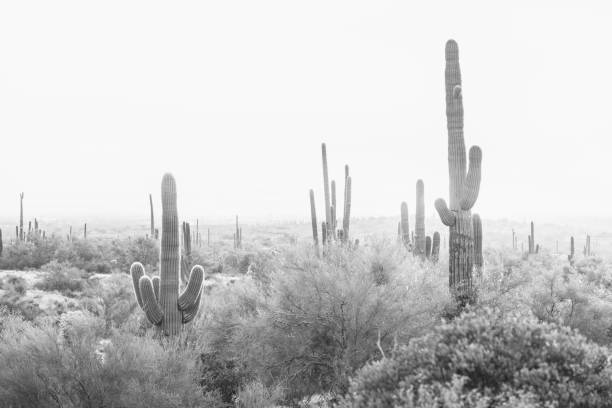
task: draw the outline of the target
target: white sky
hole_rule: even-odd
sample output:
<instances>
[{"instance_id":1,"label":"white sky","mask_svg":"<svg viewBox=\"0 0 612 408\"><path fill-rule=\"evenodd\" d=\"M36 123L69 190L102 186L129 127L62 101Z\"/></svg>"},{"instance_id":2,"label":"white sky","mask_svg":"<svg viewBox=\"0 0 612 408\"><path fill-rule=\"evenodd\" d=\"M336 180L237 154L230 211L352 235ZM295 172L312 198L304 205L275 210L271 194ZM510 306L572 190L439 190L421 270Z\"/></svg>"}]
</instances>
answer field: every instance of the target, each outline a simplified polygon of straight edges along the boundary
<instances>
[{"instance_id":1,"label":"white sky","mask_svg":"<svg viewBox=\"0 0 612 408\"><path fill-rule=\"evenodd\" d=\"M604 1L513 1L504 6L492 1L252 1L24 1L0 0L0 133L1 161L0 216L18 216L18 192L25 191L27 214L43 216L86 214L148 215L148 192L153 192L158 206L161 175L170 170L177 177L181 215L308 218L308 188L315 188L320 213L322 203L320 142L327 141L332 178L343 179L343 164L350 163L353 180L353 215L398 215L401 200L407 200L412 214L416 178L424 178L427 212L432 215L434 198L448 196L448 181L443 73L445 40L452 37L459 42L463 81L466 145L479 144L483 151L482 193L474 209L486 217L518 217L526 215L611 215L612 163L610 158L612 129L612 8Z\"/></svg>"}]
</instances>

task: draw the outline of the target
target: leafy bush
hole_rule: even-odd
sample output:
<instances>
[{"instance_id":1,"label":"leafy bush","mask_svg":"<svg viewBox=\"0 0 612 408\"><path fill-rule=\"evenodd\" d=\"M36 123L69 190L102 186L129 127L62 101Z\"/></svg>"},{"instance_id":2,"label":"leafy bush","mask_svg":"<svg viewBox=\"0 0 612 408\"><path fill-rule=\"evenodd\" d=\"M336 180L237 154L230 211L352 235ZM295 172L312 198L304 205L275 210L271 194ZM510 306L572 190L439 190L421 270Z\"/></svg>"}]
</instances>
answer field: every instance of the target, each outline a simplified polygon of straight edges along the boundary
<instances>
[{"instance_id":1,"label":"leafy bush","mask_svg":"<svg viewBox=\"0 0 612 408\"><path fill-rule=\"evenodd\" d=\"M193 329L200 334L205 349L219 358L232 361L234 367L241 375L242 386L247 380L258 379L269 388L281 381L287 392L285 398L294 402L317 393L341 394L346 391L349 377L366 362L392 349L395 342L409 339L435 323L447 295L445 280L437 277L441 271L435 267L421 268L419 263L390 249L385 254L395 266L388 271L388 283L379 283L371 273L372 253L366 250L355 252L342 248L330 248L326 257L318 259L309 248L305 250L295 249L286 252L281 266L276 270L271 271L269 287L260 284L249 276L243 278L231 288L216 288L204 298L203 309L207 311Z\"/></svg>"},{"instance_id":2,"label":"leafy bush","mask_svg":"<svg viewBox=\"0 0 612 408\"><path fill-rule=\"evenodd\" d=\"M276 386L269 388L258 381L254 381L245 385L246 386L241 387L235 401L235 406L238 408L269 408L274 406L282 400L283 395L283 391L280 386Z\"/></svg>"},{"instance_id":3,"label":"leafy bush","mask_svg":"<svg viewBox=\"0 0 612 408\"><path fill-rule=\"evenodd\" d=\"M70 296L74 295L74 292L82 292L87 282L83 280L84 276L84 272L77 268L61 262L53 261L43 267L47 272L43 279L35 284L35 288L46 291L57 291L66 296Z\"/></svg>"},{"instance_id":4,"label":"leafy bush","mask_svg":"<svg viewBox=\"0 0 612 408\"><path fill-rule=\"evenodd\" d=\"M183 407L222 406L214 394L203 395L195 380L196 368L195 352L191 348L179 347L175 342L169 341L160 342L149 337L138 338L124 334L114 334L101 350L96 337L104 323L85 313L80 315L67 315L59 326L47 320L34 324L12 315L2 315L0 331L0 399L2 406L13 407L123 407Z\"/></svg>"},{"instance_id":5,"label":"leafy bush","mask_svg":"<svg viewBox=\"0 0 612 408\"><path fill-rule=\"evenodd\" d=\"M403 407L450 406L466 407L477 406L497 407L504 406L525 406L594 407L609 406L612 395L612 369L608 360L609 350L590 342L575 332L555 324L539 323L531 316L505 315L496 310L486 308L464 314L454 321L435 328L432 333L412 341L388 358L366 365L352 381L349 392L341 407L374 407L399 406Z\"/></svg>"}]
</instances>

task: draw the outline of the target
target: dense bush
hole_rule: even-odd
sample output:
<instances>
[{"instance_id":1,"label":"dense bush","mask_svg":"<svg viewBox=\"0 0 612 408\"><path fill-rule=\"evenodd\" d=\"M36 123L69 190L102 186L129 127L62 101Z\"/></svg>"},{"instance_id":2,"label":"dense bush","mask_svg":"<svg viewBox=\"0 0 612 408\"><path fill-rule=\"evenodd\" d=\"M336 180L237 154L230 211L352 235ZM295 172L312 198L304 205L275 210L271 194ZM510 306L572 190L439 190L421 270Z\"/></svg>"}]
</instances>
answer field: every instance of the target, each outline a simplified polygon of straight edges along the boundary
<instances>
[{"instance_id":1,"label":"dense bush","mask_svg":"<svg viewBox=\"0 0 612 408\"><path fill-rule=\"evenodd\" d=\"M42 280L35 284L35 288L46 291L56 291L66 296L70 296L74 295L74 292L82 292L87 283L84 279L86 276L84 271L65 263L61 263L56 261L52 261L42 267L46 272Z\"/></svg>"},{"instance_id":2,"label":"dense bush","mask_svg":"<svg viewBox=\"0 0 612 408\"><path fill-rule=\"evenodd\" d=\"M405 341L435 323L447 297L444 280L438 279L439 269L427 266L423 268L410 257L405 259L393 250L375 256L389 256L397 267L387 270L387 283L380 283L371 272L373 254L365 250L353 252L342 248L333 248L324 259L315 257L311 249L287 251L278 271L271 271L268 288L247 276L230 288L216 288L211 295L205 297L202 318L194 326L208 352L222 360L219 365L226 372L225 377L231 379L238 371L242 383L249 379L258 379L269 388L281 381L286 391L286 398L293 401L322 392L338 395L346 392L349 377L366 362L381 356L381 350L391 350L396 341ZM241 381L234 381L234 393Z\"/></svg>"},{"instance_id":3,"label":"dense bush","mask_svg":"<svg viewBox=\"0 0 612 408\"><path fill-rule=\"evenodd\" d=\"M45 320L36 324L26 322L17 316L1 315L0 341L0 406L28 408L63 407L75 408L86 407L215 407L221 404L214 394L203 395L196 382L196 360L194 350L169 342L160 342L147 337L138 338L125 334L115 334L102 349L95 336L102 330L104 323L85 312L78 315L69 314L57 325Z\"/></svg>"},{"instance_id":4,"label":"dense bush","mask_svg":"<svg viewBox=\"0 0 612 408\"><path fill-rule=\"evenodd\" d=\"M349 393L341 405L345 407L428 407L517 406L520 402L523 406L594 407L612 406L612 369L608 360L609 350L590 342L570 329L547 323L539 323L533 317L517 315L504 315L498 311L487 308L465 314L452 322L441 325L425 336L413 340L390 357L365 366L351 383Z\"/></svg>"}]
</instances>

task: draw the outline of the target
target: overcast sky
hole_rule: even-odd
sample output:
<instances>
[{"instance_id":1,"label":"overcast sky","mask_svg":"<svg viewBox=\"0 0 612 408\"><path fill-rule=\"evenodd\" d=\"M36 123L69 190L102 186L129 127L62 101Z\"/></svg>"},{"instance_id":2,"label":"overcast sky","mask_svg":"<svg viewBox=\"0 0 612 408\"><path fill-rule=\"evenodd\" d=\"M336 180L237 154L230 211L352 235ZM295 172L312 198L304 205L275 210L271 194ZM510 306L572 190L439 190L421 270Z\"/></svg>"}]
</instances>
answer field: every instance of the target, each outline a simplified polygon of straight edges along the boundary
<instances>
[{"instance_id":1,"label":"overcast sky","mask_svg":"<svg viewBox=\"0 0 612 408\"><path fill-rule=\"evenodd\" d=\"M416 179L424 179L427 210L432 215L434 198L448 196L447 140L444 98L444 42L451 37L458 41L463 79L466 143L483 147L482 193L474 209L486 217L518 217L534 215L612 215L612 80L612 9L607 1L513 1L504 3L487 1L253 1L4 1L0 2L0 216L18 216L18 193L24 191L29 215L148 215L148 193L152 191L158 204L161 175L170 170L177 178L181 214L228 218L237 213L246 217L305 218L309 215L308 189L315 188L319 210L323 202L320 142L327 141L331 178L342 179L344 163L350 164L353 177L353 215L398 215L401 200L406 200L413 214Z\"/></svg>"}]
</instances>

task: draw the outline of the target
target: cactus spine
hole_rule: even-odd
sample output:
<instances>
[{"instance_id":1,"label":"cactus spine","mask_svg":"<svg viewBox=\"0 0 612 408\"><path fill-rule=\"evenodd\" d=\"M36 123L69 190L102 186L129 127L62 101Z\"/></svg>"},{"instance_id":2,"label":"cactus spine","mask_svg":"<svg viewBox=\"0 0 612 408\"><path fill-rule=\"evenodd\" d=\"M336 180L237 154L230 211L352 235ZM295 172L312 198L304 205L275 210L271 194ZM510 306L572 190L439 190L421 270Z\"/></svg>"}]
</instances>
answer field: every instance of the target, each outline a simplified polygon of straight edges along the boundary
<instances>
[{"instance_id":1,"label":"cactus spine","mask_svg":"<svg viewBox=\"0 0 612 408\"><path fill-rule=\"evenodd\" d=\"M469 153L469 171L466 167L466 154L463 130L463 112L461 78L458 47L455 41L449 40L446 45L445 54L446 63L445 74L447 127L448 131L449 195L450 209L444 199L436 200L435 205L441 219L444 224L449 227L449 287L456 299L462 302L473 300L472 279L473 259L474 255L473 228L471 217L471 210L477 200L480 186L482 153L478 146L473 146Z\"/></svg>"},{"instance_id":2,"label":"cactus spine","mask_svg":"<svg viewBox=\"0 0 612 408\"><path fill-rule=\"evenodd\" d=\"M419 179L416 184L416 203L415 226L415 246L414 250L415 255L422 257L426 257L426 248L425 225L425 216L424 193L424 185L423 181Z\"/></svg>"},{"instance_id":3,"label":"cactus spine","mask_svg":"<svg viewBox=\"0 0 612 408\"><path fill-rule=\"evenodd\" d=\"M130 269L137 301L151 323L159 326L164 334L172 336L178 334L183 323L187 323L195 317L199 308L204 271L201 266L194 266L191 272L187 286L179 297L179 274L180 264L179 241L179 226L178 222L176 184L174 178L171 174L165 174L162 180L162 232L160 254L160 277L150 278L144 274L144 268L141 263L135 262Z\"/></svg>"},{"instance_id":4,"label":"cactus spine","mask_svg":"<svg viewBox=\"0 0 612 408\"><path fill-rule=\"evenodd\" d=\"M401 238L403 243L406 247L409 247L411 243L410 242L409 219L408 207L406 202L401 202L401 216L398 234L401 234Z\"/></svg>"},{"instance_id":5,"label":"cactus spine","mask_svg":"<svg viewBox=\"0 0 612 408\"><path fill-rule=\"evenodd\" d=\"M482 225L480 217L478 214L473 214L472 219L473 223L474 245L474 265L479 278L482 274L483 263L482 244Z\"/></svg>"},{"instance_id":6,"label":"cactus spine","mask_svg":"<svg viewBox=\"0 0 612 408\"><path fill-rule=\"evenodd\" d=\"M433 235L432 243L431 256L431 260L433 263L437 263L439 259L440 241L440 235L436 230Z\"/></svg>"}]
</instances>

